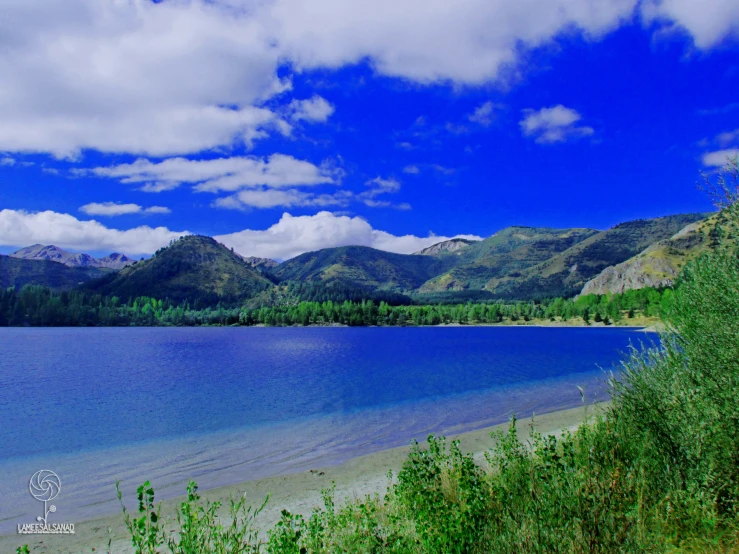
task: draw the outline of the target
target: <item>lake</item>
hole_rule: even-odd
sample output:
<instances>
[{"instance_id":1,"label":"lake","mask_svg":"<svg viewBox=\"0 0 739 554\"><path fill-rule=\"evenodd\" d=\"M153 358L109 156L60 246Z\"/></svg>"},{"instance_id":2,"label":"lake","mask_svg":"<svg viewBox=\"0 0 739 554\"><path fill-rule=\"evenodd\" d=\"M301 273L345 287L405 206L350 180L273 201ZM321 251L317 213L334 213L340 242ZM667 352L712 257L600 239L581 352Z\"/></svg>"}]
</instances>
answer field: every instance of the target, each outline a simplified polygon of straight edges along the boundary
<instances>
[{"instance_id":1,"label":"lake","mask_svg":"<svg viewBox=\"0 0 739 554\"><path fill-rule=\"evenodd\" d=\"M430 433L456 433L501 423L514 414L522 417L581 405L580 386L589 402L607 399L606 372L616 366L631 344L650 339L629 329L504 327L431 327L413 328L0 328L0 498L0 533L14 530L16 523L35 520L39 505L28 493L28 478L39 469L53 469L63 481L63 493L58 497L59 521L77 521L118 511L113 484L120 478L129 501L135 486L150 478L160 499L182 494L190 477L206 488L337 463L362 454L406 444L413 438L423 439Z\"/></svg>"}]
</instances>

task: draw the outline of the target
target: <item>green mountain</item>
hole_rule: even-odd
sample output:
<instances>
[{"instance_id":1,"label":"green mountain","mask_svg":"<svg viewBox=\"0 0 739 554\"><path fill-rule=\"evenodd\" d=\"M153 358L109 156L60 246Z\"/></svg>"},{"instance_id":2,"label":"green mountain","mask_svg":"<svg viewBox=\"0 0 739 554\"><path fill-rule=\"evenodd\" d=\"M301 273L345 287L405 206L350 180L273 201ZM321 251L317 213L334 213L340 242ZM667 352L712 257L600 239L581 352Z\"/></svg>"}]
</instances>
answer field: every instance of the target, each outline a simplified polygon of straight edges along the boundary
<instances>
[{"instance_id":1,"label":"green mountain","mask_svg":"<svg viewBox=\"0 0 739 554\"><path fill-rule=\"evenodd\" d=\"M430 293L446 291L483 290L491 279L499 278L535 265L556 255L598 233L598 231L590 229L560 229L521 227L516 226L507 228L482 241L472 243L453 252L454 260L454 267L424 283L419 289L419 293Z\"/></svg>"},{"instance_id":2,"label":"green mountain","mask_svg":"<svg viewBox=\"0 0 739 554\"><path fill-rule=\"evenodd\" d=\"M243 258L210 237L192 235L183 237L160 250L150 259L136 263L107 278L88 284L85 288L104 294L127 298L139 296L147 296L179 302L187 300L200 306L211 305L219 302L230 303L242 302L273 286L272 282L248 263Z\"/></svg>"},{"instance_id":3,"label":"green mountain","mask_svg":"<svg viewBox=\"0 0 739 554\"><path fill-rule=\"evenodd\" d=\"M88 281L99 278L110 273L112 271L95 267L70 267L58 262L39 259L24 259L0 254L0 287L4 288L11 287L22 287L26 285L41 285L57 290L68 290Z\"/></svg>"},{"instance_id":4,"label":"green mountain","mask_svg":"<svg viewBox=\"0 0 739 554\"><path fill-rule=\"evenodd\" d=\"M635 256L621 263L607 268L585 284L580 294L584 295L591 294L621 293L626 290L650 287L656 288L672 286L685 264L703 252L717 245L717 225L727 225L722 214L716 214L708 218L688 225L670 238L656 242Z\"/></svg>"},{"instance_id":5,"label":"green mountain","mask_svg":"<svg viewBox=\"0 0 739 554\"><path fill-rule=\"evenodd\" d=\"M429 279L447 269L454 263L456 258L443 256L411 255L396 254L362 246L346 246L305 253L284 262L273 270L274 275L283 280L331 283L336 282L372 290L401 291L410 291L416 289Z\"/></svg>"},{"instance_id":6,"label":"green mountain","mask_svg":"<svg viewBox=\"0 0 739 554\"><path fill-rule=\"evenodd\" d=\"M571 296L580 292L586 282L594 277L608 267L621 263L636 255L656 242L670 238L687 225L704 219L708 214L681 214L666 217L622 223L608 230L595 234L562 252L538 264L521 271L515 271L493 278L485 284L484 289L501 298L529 299L558 296Z\"/></svg>"}]
</instances>

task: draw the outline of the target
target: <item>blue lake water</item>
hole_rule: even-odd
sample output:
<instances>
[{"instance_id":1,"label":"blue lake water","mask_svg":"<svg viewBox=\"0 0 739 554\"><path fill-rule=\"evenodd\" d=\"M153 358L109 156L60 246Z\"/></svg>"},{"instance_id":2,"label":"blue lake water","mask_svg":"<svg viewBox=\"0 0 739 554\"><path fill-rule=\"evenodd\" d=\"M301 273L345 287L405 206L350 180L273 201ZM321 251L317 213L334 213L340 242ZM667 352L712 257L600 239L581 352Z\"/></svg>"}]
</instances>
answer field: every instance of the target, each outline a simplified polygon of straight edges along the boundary
<instances>
[{"instance_id":1,"label":"blue lake water","mask_svg":"<svg viewBox=\"0 0 739 554\"><path fill-rule=\"evenodd\" d=\"M449 327L443 328L127 328L0 329L0 532L9 532L18 522L34 520L39 504L27 493L28 478L39 469L52 469L61 477L65 491L56 502L66 522L117 511L113 483L119 478L127 495L142 481L151 478L161 498L181 494L188 479L194 477L205 488L341 462L352 457L422 439L430 433L456 433L502 422L514 413L520 417L580 405L579 385L585 389L587 401L606 400L605 372L616 366L630 346L646 338L628 329L501 327Z\"/></svg>"}]
</instances>

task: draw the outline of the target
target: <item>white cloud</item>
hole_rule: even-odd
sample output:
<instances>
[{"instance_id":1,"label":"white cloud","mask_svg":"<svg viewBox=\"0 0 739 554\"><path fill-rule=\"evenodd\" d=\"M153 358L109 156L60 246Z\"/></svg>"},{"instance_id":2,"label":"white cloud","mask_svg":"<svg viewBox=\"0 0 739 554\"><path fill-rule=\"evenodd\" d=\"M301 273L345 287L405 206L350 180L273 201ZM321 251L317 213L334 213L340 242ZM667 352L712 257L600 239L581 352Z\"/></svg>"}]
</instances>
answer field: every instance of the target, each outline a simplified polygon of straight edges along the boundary
<instances>
[{"instance_id":1,"label":"white cloud","mask_svg":"<svg viewBox=\"0 0 739 554\"><path fill-rule=\"evenodd\" d=\"M287 133L290 127L269 110L259 106L261 101L288 87L275 74L281 55L262 23L242 9L198 0L155 3L145 0L116 1L106 0L48 0L41 3L18 0L4 0L0 28L0 74L4 75L0 89L0 150L48 152L60 157L74 157L84 148L162 156L251 142L271 130Z\"/></svg>"},{"instance_id":2,"label":"white cloud","mask_svg":"<svg viewBox=\"0 0 739 554\"><path fill-rule=\"evenodd\" d=\"M176 232L163 227L142 226L126 230L121 230L109 228L94 220L81 221L71 215L48 211L33 213L21 210L3 209L0 213L0 245L20 247L36 244L53 244L63 248L85 251L117 251L132 255L153 253L159 248L166 245L173 239L190 233L186 231Z\"/></svg>"},{"instance_id":3,"label":"white cloud","mask_svg":"<svg viewBox=\"0 0 739 554\"><path fill-rule=\"evenodd\" d=\"M405 210L412 209L408 203L396 204L386 200L377 199L378 196L397 193L401 186L400 182L392 178L388 179L377 177L366 182L367 189L357 194L351 191L343 190L327 194L320 194L312 192L307 192L292 188L271 189L262 187L243 190L232 195L216 199L212 205L217 208L243 210L254 208L264 209L279 207L329 207L333 206L344 207L355 201L361 202L371 208L382 208L386 207Z\"/></svg>"},{"instance_id":4,"label":"white cloud","mask_svg":"<svg viewBox=\"0 0 739 554\"><path fill-rule=\"evenodd\" d=\"M15 165L16 161L14 158L6 156L0 158L0 166L11 166Z\"/></svg>"},{"instance_id":5,"label":"white cloud","mask_svg":"<svg viewBox=\"0 0 739 554\"><path fill-rule=\"evenodd\" d=\"M495 106L492 101L487 101L475 109L473 113L468 116L468 119L473 122L484 126L488 126L493 122Z\"/></svg>"},{"instance_id":6,"label":"white cloud","mask_svg":"<svg viewBox=\"0 0 739 554\"><path fill-rule=\"evenodd\" d=\"M314 215L294 217L285 212L278 222L264 230L247 230L214 237L219 241L243 255L286 259L308 251L331 247L349 245L362 245L399 253L411 253L436 243L453 237L437 236L432 233L425 237L410 235L397 236L374 228L364 219L322 211ZM21 210L0 210L0 246L24 247L33 244L51 244L78 251L118 251L131 255L150 254L168 244L171 240L190 233L186 231L175 232L163 227L142 226L127 230L109 228L95 220L81 221L71 215L48 211L33 213ZM459 237L480 240L476 235L455 235Z\"/></svg>"},{"instance_id":7,"label":"white cloud","mask_svg":"<svg viewBox=\"0 0 739 554\"><path fill-rule=\"evenodd\" d=\"M138 213L142 212L142 207L136 204L122 204L113 202L93 203L95 202L83 205L78 209L88 215L114 216Z\"/></svg>"},{"instance_id":8,"label":"white cloud","mask_svg":"<svg viewBox=\"0 0 739 554\"><path fill-rule=\"evenodd\" d=\"M725 147L735 142L739 141L739 129L735 129L737 130L724 132L717 135L716 140L720 146Z\"/></svg>"},{"instance_id":9,"label":"white cloud","mask_svg":"<svg viewBox=\"0 0 739 554\"><path fill-rule=\"evenodd\" d=\"M296 207L317 206L321 207L336 206L347 206L353 197L352 193L343 190L333 194L315 194L292 189L250 189L241 191L233 195L216 199L213 203L213 207L242 210L252 208Z\"/></svg>"},{"instance_id":10,"label":"white cloud","mask_svg":"<svg viewBox=\"0 0 739 554\"><path fill-rule=\"evenodd\" d=\"M723 167L729 159L739 157L739 148L732 149L727 149L705 153L702 158L703 165L707 167Z\"/></svg>"},{"instance_id":11,"label":"white cloud","mask_svg":"<svg viewBox=\"0 0 739 554\"><path fill-rule=\"evenodd\" d=\"M79 208L82 212L88 215L111 216L115 216L140 213L151 214L168 214L172 212L169 208L160 206L154 206L146 208L136 204L131 203L125 204L110 202L97 203L93 202L84 205Z\"/></svg>"},{"instance_id":12,"label":"white cloud","mask_svg":"<svg viewBox=\"0 0 739 554\"><path fill-rule=\"evenodd\" d=\"M659 21L668 27L675 26L685 30L691 34L697 47L705 49L715 46L724 39L730 37L739 37L739 4L734 0L646 0L642 5L642 14L647 22Z\"/></svg>"},{"instance_id":13,"label":"white cloud","mask_svg":"<svg viewBox=\"0 0 739 554\"><path fill-rule=\"evenodd\" d=\"M521 53L552 42L565 33L579 32L592 41L632 20L639 0L355 0L172 0L158 3L147 0L4 0L0 22L0 152L46 152L61 157L75 157L85 149L153 156L170 156L251 143L271 133L290 134L290 125L276 114L284 111L277 96L291 86L289 80L278 77L278 68L331 69L368 60L378 73L423 83L448 82L463 85L480 85L502 79L514 72ZM645 0L642 12L647 23L656 20L688 30L700 48L709 48L739 29L739 6L735 0ZM302 119L322 120L329 116L329 104L316 96L294 113ZM275 110L264 107L268 99Z\"/></svg>"},{"instance_id":14,"label":"white cloud","mask_svg":"<svg viewBox=\"0 0 739 554\"><path fill-rule=\"evenodd\" d=\"M151 214L169 214L171 213L171 209L167 207L159 206L152 206L145 209L144 208L144 213Z\"/></svg>"},{"instance_id":15,"label":"white cloud","mask_svg":"<svg viewBox=\"0 0 739 554\"><path fill-rule=\"evenodd\" d=\"M593 128L588 126L578 126L577 124L581 119L581 115L576 111L561 105L535 110L523 110L524 117L520 122L520 126L525 136L534 136L537 143L549 143L562 142L572 138L586 137L594 134Z\"/></svg>"},{"instance_id":16,"label":"white cloud","mask_svg":"<svg viewBox=\"0 0 739 554\"><path fill-rule=\"evenodd\" d=\"M334 107L327 100L315 94L312 98L303 100L293 100L288 107L291 119L296 121L303 120L318 122L325 122L334 113Z\"/></svg>"},{"instance_id":17,"label":"white cloud","mask_svg":"<svg viewBox=\"0 0 739 554\"><path fill-rule=\"evenodd\" d=\"M521 49L542 45L566 30L579 29L591 36L600 36L631 18L637 0L522 0L514 2L507 0L369 0L318 0L308 3L303 0L279 0L266 5L272 18L269 22L281 47L298 68L339 67L369 58L378 72L424 83L447 80L474 85L497 79L506 66L514 64Z\"/></svg>"},{"instance_id":18,"label":"white cloud","mask_svg":"<svg viewBox=\"0 0 739 554\"><path fill-rule=\"evenodd\" d=\"M417 166L413 165L407 165L403 170L404 173L411 174L419 174L420 170Z\"/></svg>"},{"instance_id":19,"label":"white cloud","mask_svg":"<svg viewBox=\"0 0 739 554\"><path fill-rule=\"evenodd\" d=\"M399 253L411 253L451 237L436 236L432 234L426 237L419 237L412 235L397 236L374 228L364 219L323 211L311 216L293 216L288 213L283 214L279 221L265 230L245 230L235 233L214 237L219 241L243 255L250 256L268 257L281 260L288 259L305 252L331 247L351 245L362 245ZM480 237L469 235L457 235L464 238L479 239Z\"/></svg>"},{"instance_id":20,"label":"white cloud","mask_svg":"<svg viewBox=\"0 0 739 554\"><path fill-rule=\"evenodd\" d=\"M156 163L143 158L131 163L108 167L99 167L84 171L102 177L115 178L124 183L142 184L142 190L150 192L159 192L172 189L184 183L194 185L197 191L217 192L222 191L233 192L242 188L263 186L274 187L287 187L329 184L335 183L342 173L328 164L320 166L282 154L275 154L266 159L251 156L223 158L208 160L191 160L184 158L172 158Z\"/></svg>"},{"instance_id":21,"label":"white cloud","mask_svg":"<svg viewBox=\"0 0 739 554\"><path fill-rule=\"evenodd\" d=\"M370 197L374 197L381 194L392 194L398 192L401 186L400 182L393 178L386 179L379 177L369 180L364 184L370 188L364 194Z\"/></svg>"}]
</instances>

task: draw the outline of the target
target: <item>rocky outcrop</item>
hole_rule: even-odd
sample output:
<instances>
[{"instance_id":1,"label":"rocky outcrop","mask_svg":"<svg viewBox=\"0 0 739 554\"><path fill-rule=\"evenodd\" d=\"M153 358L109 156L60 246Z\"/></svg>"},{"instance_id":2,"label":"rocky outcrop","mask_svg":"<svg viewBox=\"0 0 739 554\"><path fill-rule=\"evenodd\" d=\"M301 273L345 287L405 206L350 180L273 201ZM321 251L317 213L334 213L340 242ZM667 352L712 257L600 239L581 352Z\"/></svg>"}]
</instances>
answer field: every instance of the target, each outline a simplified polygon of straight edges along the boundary
<instances>
[{"instance_id":1,"label":"rocky outcrop","mask_svg":"<svg viewBox=\"0 0 739 554\"><path fill-rule=\"evenodd\" d=\"M710 246L711 234L717 223L717 215L707 219L686 226L668 239L653 244L637 255L619 264L608 267L584 285L580 295L616 293L649 287L658 288L672 286L685 264Z\"/></svg>"},{"instance_id":2,"label":"rocky outcrop","mask_svg":"<svg viewBox=\"0 0 739 554\"><path fill-rule=\"evenodd\" d=\"M438 243L414 253L412 255L425 255L432 256L444 253L452 253L464 248L477 241L466 239L456 238L458 239L452 239Z\"/></svg>"},{"instance_id":3,"label":"rocky outcrop","mask_svg":"<svg viewBox=\"0 0 739 554\"><path fill-rule=\"evenodd\" d=\"M252 267L257 268L263 268L269 270L279 265L279 262L268 258L252 257L254 256L246 257L242 256L243 260Z\"/></svg>"},{"instance_id":4,"label":"rocky outcrop","mask_svg":"<svg viewBox=\"0 0 739 554\"><path fill-rule=\"evenodd\" d=\"M606 268L596 277L585 284L580 295L587 295L591 294L602 295L609 293L622 293L627 290L646 288L646 287L657 288L672 286L679 272L679 268L674 265L671 260L650 257L649 252L645 252L620 264Z\"/></svg>"}]
</instances>

